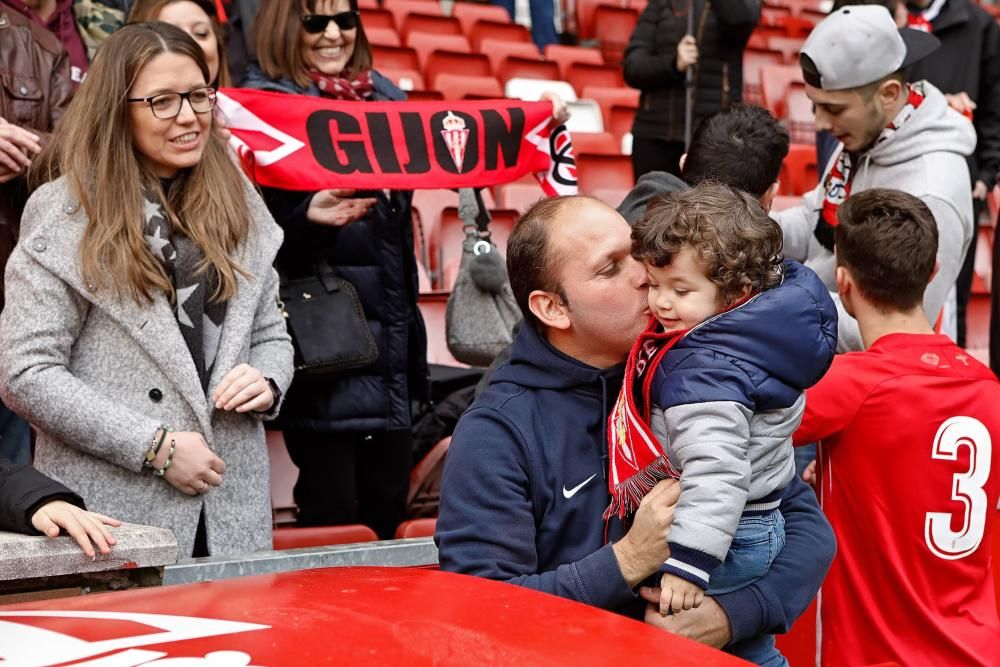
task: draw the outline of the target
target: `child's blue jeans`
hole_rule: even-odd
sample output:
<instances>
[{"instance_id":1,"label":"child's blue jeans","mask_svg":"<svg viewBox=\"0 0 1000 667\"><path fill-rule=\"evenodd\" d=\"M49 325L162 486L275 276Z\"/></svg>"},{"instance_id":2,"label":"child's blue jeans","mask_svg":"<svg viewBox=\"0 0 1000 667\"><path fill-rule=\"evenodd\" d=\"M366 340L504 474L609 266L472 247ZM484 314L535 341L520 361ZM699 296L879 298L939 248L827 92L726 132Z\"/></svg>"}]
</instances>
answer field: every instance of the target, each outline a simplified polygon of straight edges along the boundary
<instances>
[{"instance_id":1,"label":"child's blue jeans","mask_svg":"<svg viewBox=\"0 0 1000 667\"><path fill-rule=\"evenodd\" d=\"M784 520L779 510L775 509L768 513L742 516L725 561L719 567L712 571L707 595L720 595L746 587L764 575L785 543ZM787 667L788 663L776 648L774 635L767 634L751 638L728 646L725 651L761 666L772 667Z\"/></svg>"}]
</instances>

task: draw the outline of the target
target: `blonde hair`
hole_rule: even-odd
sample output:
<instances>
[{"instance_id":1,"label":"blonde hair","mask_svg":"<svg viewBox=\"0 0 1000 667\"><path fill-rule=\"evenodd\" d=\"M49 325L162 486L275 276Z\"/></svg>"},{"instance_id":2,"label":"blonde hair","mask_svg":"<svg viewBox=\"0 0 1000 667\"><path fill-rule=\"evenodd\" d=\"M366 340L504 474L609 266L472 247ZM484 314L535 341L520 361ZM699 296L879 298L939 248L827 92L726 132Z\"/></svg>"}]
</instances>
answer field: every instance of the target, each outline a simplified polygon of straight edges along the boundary
<instances>
[{"instance_id":1,"label":"blonde hair","mask_svg":"<svg viewBox=\"0 0 1000 667\"><path fill-rule=\"evenodd\" d=\"M230 75L227 52L225 47L226 39L225 29L216 16L208 14L217 43L219 69L216 82L210 81L209 84L220 88L232 87L233 83ZM177 2L195 0L137 0L132 7L127 20L128 24L150 21L158 21L160 13L166 7ZM200 2L194 2L194 4L201 6Z\"/></svg>"},{"instance_id":2,"label":"blonde hair","mask_svg":"<svg viewBox=\"0 0 1000 667\"><path fill-rule=\"evenodd\" d=\"M151 252L144 237L144 188L159 194L175 231L189 237L202 251L205 259L196 269L199 274L209 271L216 273L218 289L210 297L218 302L232 298L237 292L237 273L247 274L232 256L250 230L245 181L221 140L210 130L201 160L194 166L179 172L167 198L158 180L142 161L133 143L127 96L140 70L155 57L168 52L188 56L196 63L207 81L208 71L201 47L181 29L161 21L124 25L104 42L47 148L31 170L34 185L63 176L89 218L80 245L80 269L85 282L96 290L111 288L119 298L130 297L137 302L151 302L155 291L162 291L175 301L174 285L161 262Z\"/></svg>"}]
</instances>

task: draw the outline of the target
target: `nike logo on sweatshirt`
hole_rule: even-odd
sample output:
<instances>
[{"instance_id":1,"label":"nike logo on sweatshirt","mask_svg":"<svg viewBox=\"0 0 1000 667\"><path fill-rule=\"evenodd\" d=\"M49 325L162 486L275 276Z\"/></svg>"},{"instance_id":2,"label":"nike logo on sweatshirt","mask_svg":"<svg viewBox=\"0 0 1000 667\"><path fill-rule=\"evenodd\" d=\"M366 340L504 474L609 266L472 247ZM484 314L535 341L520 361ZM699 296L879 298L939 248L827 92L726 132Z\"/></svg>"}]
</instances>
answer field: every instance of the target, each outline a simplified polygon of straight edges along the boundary
<instances>
[{"instance_id":1,"label":"nike logo on sweatshirt","mask_svg":"<svg viewBox=\"0 0 1000 667\"><path fill-rule=\"evenodd\" d=\"M567 489L564 484L562 491L564 498L570 499L574 496L585 486L597 476L595 474L585 480L581 483L571 489Z\"/></svg>"}]
</instances>

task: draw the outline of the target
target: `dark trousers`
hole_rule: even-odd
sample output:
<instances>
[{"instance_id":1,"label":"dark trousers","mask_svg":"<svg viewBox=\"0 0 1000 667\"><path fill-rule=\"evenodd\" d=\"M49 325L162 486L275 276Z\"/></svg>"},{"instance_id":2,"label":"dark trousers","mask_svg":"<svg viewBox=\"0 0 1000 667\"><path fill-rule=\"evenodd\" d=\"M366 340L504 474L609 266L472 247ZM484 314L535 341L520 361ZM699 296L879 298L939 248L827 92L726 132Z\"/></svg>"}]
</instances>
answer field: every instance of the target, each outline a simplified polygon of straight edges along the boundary
<instances>
[{"instance_id":1,"label":"dark trousers","mask_svg":"<svg viewBox=\"0 0 1000 667\"><path fill-rule=\"evenodd\" d=\"M392 539L397 526L406 519L406 507L411 465L411 431L394 431L327 433L308 431L286 430L284 436L289 455L301 472L293 492L298 509L298 525L303 526L337 525L359 523L369 526L383 539Z\"/></svg>"},{"instance_id":2,"label":"dark trousers","mask_svg":"<svg viewBox=\"0 0 1000 667\"><path fill-rule=\"evenodd\" d=\"M974 225L973 234L961 269L956 281L956 300L957 342L959 347L966 348L967 317L966 319L967 306L969 302L974 272L974 263L977 247L979 223L979 219L985 209L986 201L973 199L974 209L973 214Z\"/></svg>"},{"instance_id":3,"label":"dark trousers","mask_svg":"<svg viewBox=\"0 0 1000 667\"><path fill-rule=\"evenodd\" d=\"M664 171L680 177L679 160L685 152L684 144L680 142L671 142L655 139L635 137L633 142L632 153L632 159L634 178L636 182L646 173L653 171Z\"/></svg>"}]
</instances>

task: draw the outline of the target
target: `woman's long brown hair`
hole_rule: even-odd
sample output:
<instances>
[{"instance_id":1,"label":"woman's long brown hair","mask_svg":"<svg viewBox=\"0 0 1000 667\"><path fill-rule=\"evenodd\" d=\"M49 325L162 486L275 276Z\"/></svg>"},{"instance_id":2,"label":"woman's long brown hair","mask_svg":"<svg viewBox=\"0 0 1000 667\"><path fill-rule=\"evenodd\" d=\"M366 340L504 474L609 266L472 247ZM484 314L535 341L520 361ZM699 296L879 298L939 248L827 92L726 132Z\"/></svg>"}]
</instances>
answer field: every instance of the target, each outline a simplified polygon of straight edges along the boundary
<instances>
[{"instance_id":1,"label":"woman's long brown hair","mask_svg":"<svg viewBox=\"0 0 1000 667\"><path fill-rule=\"evenodd\" d=\"M225 28L215 15L208 14L217 43L219 72L218 70L217 80L209 83L215 87L220 88L232 87L233 83L230 75L226 45L227 38ZM184 0L137 0L130 11L127 20L128 24L134 23L159 20L159 16L162 10L167 6Z\"/></svg>"},{"instance_id":2,"label":"woman's long brown hair","mask_svg":"<svg viewBox=\"0 0 1000 667\"><path fill-rule=\"evenodd\" d=\"M163 291L174 301L174 287L162 263L154 257L144 238L144 188L160 194L175 231L183 233L200 247L206 257L197 272L214 271L219 278L213 300L228 300L237 293L237 273L246 274L233 256L250 229L246 182L215 132L209 131L201 160L194 166L178 173L167 199L155 174L145 167L133 143L128 101L130 89L142 67L164 52L190 56L208 80L208 69L200 46L180 28L161 22L129 24L113 33L103 44L47 148L32 169L32 181L36 184L64 176L73 195L78 199L89 220L80 245L80 263L83 280L95 290L112 289L119 298L130 297L139 302L151 302L156 291Z\"/></svg>"}]
</instances>

